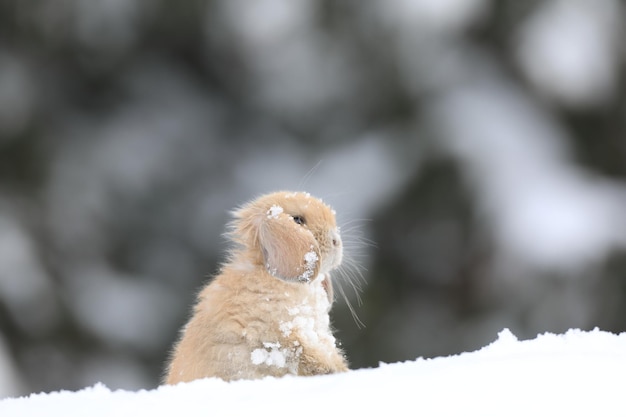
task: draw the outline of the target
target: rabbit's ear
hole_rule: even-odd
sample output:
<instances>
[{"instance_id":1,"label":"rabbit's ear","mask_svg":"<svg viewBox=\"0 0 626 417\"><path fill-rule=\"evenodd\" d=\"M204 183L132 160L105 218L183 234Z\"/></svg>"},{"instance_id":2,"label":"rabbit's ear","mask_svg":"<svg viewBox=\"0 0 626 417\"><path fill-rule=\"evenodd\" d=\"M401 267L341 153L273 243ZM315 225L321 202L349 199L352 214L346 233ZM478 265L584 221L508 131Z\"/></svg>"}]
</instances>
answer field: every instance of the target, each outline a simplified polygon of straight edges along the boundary
<instances>
[{"instance_id":1,"label":"rabbit's ear","mask_svg":"<svg viewBox=\"0 0 626 417\"><path fill-rule=\"evenodd\" d=\"M277 216L268 216L262 223L259 229L259 241L268 271L273 275L284 280L293 281L307 282L315 278L319 272L320 256L318 244L313 235L310 231L296 224L291 216L283 213Z\"/></svg>"}]
</instances>

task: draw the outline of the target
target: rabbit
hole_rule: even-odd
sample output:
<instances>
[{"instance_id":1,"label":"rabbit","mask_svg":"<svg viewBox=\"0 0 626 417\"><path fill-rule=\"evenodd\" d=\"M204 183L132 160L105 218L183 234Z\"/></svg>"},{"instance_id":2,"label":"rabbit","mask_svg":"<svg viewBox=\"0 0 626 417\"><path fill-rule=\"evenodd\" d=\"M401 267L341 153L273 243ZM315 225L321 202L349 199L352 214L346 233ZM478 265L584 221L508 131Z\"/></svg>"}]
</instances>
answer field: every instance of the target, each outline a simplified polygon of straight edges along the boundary
<instances>
[{"instance_id":1,"label":"rabbit","mask_svg":"<svg viewBox=\"0 0 626 417\"><path fill-rule=\"evenodd\" d=\"M329 316L333 298L330 272L341 264L343 248L333 209L308 193L283 191L264 195L234 211L234 218L228 235L236 244L217 276L201 290L191 318L182 330L180 339L175 345L163 383L172 384L207 377L217 377L227 381L241 379L256 379L268 376L279 377L289 374L306 376L348 371L348 364L332 333Z\"/></svg>"}]
</instances>

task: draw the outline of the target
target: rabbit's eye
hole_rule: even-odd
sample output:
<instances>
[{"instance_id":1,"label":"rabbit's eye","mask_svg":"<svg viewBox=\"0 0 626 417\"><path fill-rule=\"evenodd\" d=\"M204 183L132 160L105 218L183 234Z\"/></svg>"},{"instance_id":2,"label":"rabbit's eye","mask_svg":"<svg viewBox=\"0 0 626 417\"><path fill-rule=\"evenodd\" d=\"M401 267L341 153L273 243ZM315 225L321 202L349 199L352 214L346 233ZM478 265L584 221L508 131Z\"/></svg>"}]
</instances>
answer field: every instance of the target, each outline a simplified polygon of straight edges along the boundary
<instances>
[{"instance_id":1,"label":"rabbit's eye","mask_svg":"<svg viewBox=\"0 0 626 417\"><path fill-rule=\"evenodd\" d=\"M300 225L304 225L305 224L305 220L303 216L295 215L297 216L293 216L293 221Z\"/></svg>"}]
</instances>

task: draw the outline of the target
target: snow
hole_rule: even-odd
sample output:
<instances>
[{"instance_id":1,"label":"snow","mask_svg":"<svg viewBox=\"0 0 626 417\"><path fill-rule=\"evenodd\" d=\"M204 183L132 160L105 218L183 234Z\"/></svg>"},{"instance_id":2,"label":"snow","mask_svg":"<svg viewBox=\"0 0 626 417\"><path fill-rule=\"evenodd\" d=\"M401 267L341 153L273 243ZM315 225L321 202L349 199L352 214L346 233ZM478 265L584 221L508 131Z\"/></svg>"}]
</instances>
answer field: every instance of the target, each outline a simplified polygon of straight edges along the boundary
<instances>
[{"instance_id":1,"label":"snow","mask_svg":"<svg viewBox=\"0 0 626 417\"><path fill-rule=\"evenodd\" d=\"M273 205L268 211L267 213L267 217L272 219L276 219L282 212L283 214L283 208L277 205Z\"/></svg>"},{"instance_id":2,"label":"snow","mask_svg":"<svg viewBox=\"0 0 626 417\"><path fill-rule=\"evenodd\" d=\"M264 347L252 351L250 357L252 363L256 365L264 364L268 366L274 366L278 368L288 368L290 374L295 375L297 374L297 364L303 350L298 341L294 341L292 347L282 347L280 343L276 342L267 342L263 343Z\"/></svg>"},{"instance_id":3,"label":"snow","mask_svg":"<svg viewBox=\"0 0 626 417\"><path fill-rule=\"evenodd\" d=\"M286 341L269 340L264 342L262 348L254 349L250 355L250 361L255 365L264 365L287 369L290 374L296 375L300 358L303 353L303 346L324 352L328 355L336 351L336 340L332 334L328 312L330 305L327 295L322 284L325 274L320 274L314 281L307 283L308 294L299 304L285 308L291 319L279 322L279 330L286 339L295 333L295 340Z\"/></svg>"},{"instance_id":4,"label":"snow","mask_svg":"<svg viewBox=\"0 0 626 417\"><path fill-rule=\"evenodd\" d=\"M269 342L264 344L265 349L255 349L251 355L251 359L254 364L259 364L263 363L270 366L287 367L294 376L297 372L297 361L303 353L303 348L300 343L310 347L314 347L329 354L336 350L336 340L331 331L330 322L328 313L330 304L322 283L325 277L321 273L315 280L309 283L309 295L298 305L287 308L287 312L293 319L279 322L279 330L286 339L294 332L297 336L290 346L282 346L278 343Z\"/></svg>"},{"instance_id":5,"label":"snow","mask_svg":"<svg viewBox=\"0 0 626 417\"><path fill-rule=\"evenodd\" d=\"M318 258L317 254L313 251L309 251L311 252L306 253L304 257L305 261L307 265L312 265L314 266L318 259Z\"/></svg>"},{"instance_id":6,"label":"snow","mask_svg":"<svg viewBox=\"0 0 626 417\"><path fill-rule=\"evenodd\" d=\"M284 368L287 364L288 361L293 355L290 349L286 348L281 349L281 346L279 342L273 343L267 342L263 344L265 349L258 348L251 352L251 362L256 365L265 364L269 366L275 366L279 368Z\"/></svg>"},{"instance_id":7,"label":"snow","mask_svg":"<svg viewBox=\"0 0 626 417\"><path fill-rule=\"evenodd\" d=\"M299 280L305 282L309 282L314 273L315 268L318 260L318 256L315 251L311 250L304 255L305 265L305 269L303 273L299 276Z\"/></svg>"},{"instance_id":8,"label":"snow","mask_svg":"<svg viewBox=\"0 0 626 417\"><path fill-rule=\"evenodd\" d=\"M310 283L310 297L314 298L310 301L307 297L300 305L288 309L287 311L290 316L295 316L292 320L280 323L279 328L285 337L288 337L292 332L296 332L304 343L308 345L321 345L329 352L334 351L336 341L330 330L330 321L328 313L330 305L327 295L323 287L322 283L325 278L324 274L319 274L317 278ZM299 349L295 346L296 355Z\"/></svg>"},{"instance_id":9,"label":"snow","mask_svg":"<svg viewBox=\"0 0 626 417\"><path fill-rule=\"evenodd\" d=\"M112 391L100 384L75 392L64 391L0 401L0 416L9 417L45 415L67 417L89 415L93 417L114 415L119 416L149 415L153 417L177 415L280 415L319 416L332 410L333 414L368 415L404 410L404 414L430 416L477 416L496 415L519 416L572 416L581 415L622 416L626 414L626 405L623 401L623 377L626 373L626 333L617 335L597 330L589 332L571 330L562 335L545 334L528 341L520 341L506 328L495 342L478 351L452 356L390 364L380 364L379 368L354 370L347 373L313 377L266 378L262 380L226 382L213 378L172 386L164 386L148 391Z\"/></svg>"}]
</instances>

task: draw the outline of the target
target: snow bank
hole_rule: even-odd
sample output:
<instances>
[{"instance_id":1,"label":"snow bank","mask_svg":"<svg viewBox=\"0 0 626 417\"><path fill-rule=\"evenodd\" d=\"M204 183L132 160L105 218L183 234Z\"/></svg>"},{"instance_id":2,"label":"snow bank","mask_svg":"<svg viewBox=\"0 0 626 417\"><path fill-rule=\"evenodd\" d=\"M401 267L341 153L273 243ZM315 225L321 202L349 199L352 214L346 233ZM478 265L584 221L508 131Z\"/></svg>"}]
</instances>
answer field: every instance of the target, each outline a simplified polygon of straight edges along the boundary
<instances>
[{"instance_id":1,"label":"snow bank","mask_svg":"<svg viewBox=\"0 0 626 417\"><path fill-rule=\"evenodd\" d=\"M176 386L166 386L150 391L111 391L101 384L78 392L58 392L0 401L0 417L26 416L152 416L270 416L375 415L387 414L421 416L527 416L590 416L625 416L624 379L626 372L626 333L617 335L597 330L590 332L572 330L562 335L544 334L531 341L518 341L510 331L504 329L494 343L478 351L454 356L392 364L382 364L379 368L358 370L343 374L315 377L292 377L227 383L216 379L206 379Z\"/></svg>"}]
</instances>

